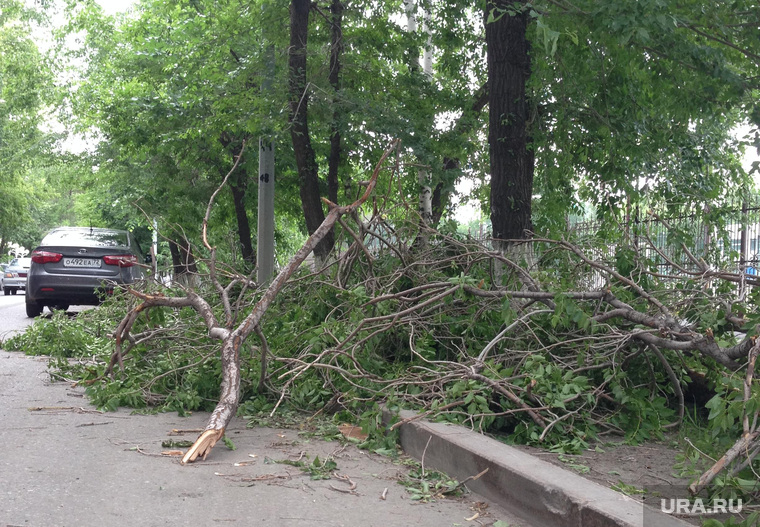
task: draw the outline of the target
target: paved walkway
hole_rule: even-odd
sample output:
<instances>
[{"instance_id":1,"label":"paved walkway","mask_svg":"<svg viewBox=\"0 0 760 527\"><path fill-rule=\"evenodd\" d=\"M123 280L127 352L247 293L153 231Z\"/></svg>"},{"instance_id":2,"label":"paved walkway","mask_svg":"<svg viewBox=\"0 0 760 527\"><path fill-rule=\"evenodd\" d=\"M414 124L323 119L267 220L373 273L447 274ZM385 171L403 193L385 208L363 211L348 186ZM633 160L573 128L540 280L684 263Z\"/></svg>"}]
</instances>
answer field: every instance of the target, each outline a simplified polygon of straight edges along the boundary
<instances>
[{"instance_id":1,"label":"paved walkway","mask_svg":"<svg viewBox=\"0 0 760 527\"><path fill-rule=\"evenodd\" d=\"M48 380L46 360L0 351L0 475L0 526L45 527L223 525L290 527L322 526L327 527L434 527L508 525L512 527L531 527L525 522L473 493L457 500L445 499L429 503L416 503L398 480L409 468L386 458L333 442L306 438L295 431L264 428L246 429L244 421L236 420L228 433L237 450L217 444L207 461L182 467L176 457L161 456L164 440L194 440L198 433L168 437L171 430L203 428L207 415L199 412L186 419L173 414L131 415L126 410L102 414L87 403L82 390ZM321 461L332 455L337 465L336 473L347 478L315 481L296 467L273 461L313 460L318 455Z\"/></svg>"}]
</instances>

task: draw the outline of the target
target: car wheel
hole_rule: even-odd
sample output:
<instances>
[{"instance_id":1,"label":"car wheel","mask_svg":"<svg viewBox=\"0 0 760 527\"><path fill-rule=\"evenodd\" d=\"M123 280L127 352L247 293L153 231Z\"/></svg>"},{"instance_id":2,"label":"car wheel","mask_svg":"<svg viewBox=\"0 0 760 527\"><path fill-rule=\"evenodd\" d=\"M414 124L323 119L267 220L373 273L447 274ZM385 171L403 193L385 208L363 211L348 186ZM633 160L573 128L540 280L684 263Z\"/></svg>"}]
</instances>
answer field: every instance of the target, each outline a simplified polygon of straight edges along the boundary
<instances>
[{"instance_id":1,"label":"car wheel","mask_svg":"<svg viewBox=\"0 0 760 527\"><path fill-rule=\"evenodd\" d=\"M11 293L12 295L16 295L17 293L17 289L15 288L11 288Z\"/></svg>"},{"instance_id":2,"label":"car wheel","mask_svg":"<svg viewBox=\"0 0 760 527\"><path fill-rule=\"evenodd\" d=\"M4 295L9 295L10 293L10 288L6 287L4 287L3 290Z\"/></svg>"},{"instance_id":3,"label":"car wheel","mask_svg":"<svg viewBox=\"0 0 760 527\"><path fill-rule=\"evenodd\" d=\"M43 310L43 306L36 302L31 303L27 302L26 305L26 313L28 318L34 318L40 316Z\"/></svg>"},{"instance_id":4,"label":"car wheel","mask_svg":"<svg viewBox=\"0 0 760 527\"><path fill-rule=\"evenodd\" d=\"M64 312L69 308L69 304L57 304L49 306L50 311L52 312L58 310L64 311Z\"/></svg>"}]
</instances>

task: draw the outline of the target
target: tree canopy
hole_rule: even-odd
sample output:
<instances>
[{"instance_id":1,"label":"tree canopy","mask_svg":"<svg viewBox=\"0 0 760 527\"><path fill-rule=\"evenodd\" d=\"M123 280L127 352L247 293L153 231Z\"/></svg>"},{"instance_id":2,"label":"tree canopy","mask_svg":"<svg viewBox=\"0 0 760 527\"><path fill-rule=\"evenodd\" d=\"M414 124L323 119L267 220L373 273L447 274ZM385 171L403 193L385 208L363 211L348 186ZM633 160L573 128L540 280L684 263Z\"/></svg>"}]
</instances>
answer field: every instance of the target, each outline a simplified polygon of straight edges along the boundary
<instances>
[{"instance_id":1,"label":"tree canopy","mask_svg":"<svg viewBox=\"0 0 760 527\"><path fill-rule=\"evenodd\" d=\"M402 191L411 199L417 193L417 169L431 170L436 221L456 203L455 182L464 177L476 179L484 210L499 218L493 226L498 236L519 237L521 229L546 234L561 232L569 215L592 209L603 215L617 216L634 202L681 204L720 199L746 191L751 182L739 165L740 150L730 135L740 122L757 126L757 9L751 0L715 3L666 1L492 2L409 3L427 27L406 31L403 2L339 3L340 17L334 17L336 6L313 4L308 15L300 100L291 83L289 2L270 0L245 5L223 0L171 3L141 0L126 13L108 17L94 0L65 4L65 25L58 29L59 47L50 55L64 98L51 91L52 73L28 32L37 13L11 1L3 12L3 134L4 236L22 240L21 227L29 218L9 211L28 211L29 180L19 176L31 162L56 151L41 131L43 108L55 105L67 129L100 138L91 151L90 166L67 190L80 194L88 186L87 215L60 221L145 224L142 215L159 216L185 233L196 232L206 199L221 181L243 141L271 133L277 152L279 240L303 221L300 204L312 196L350 198L389 137L401 138L408 161ZM257 216L252 182L258 151L251 147L242 159L228 198L221 200L214 218L234 253L252 259L255 236L246 225ZM488 68L487 57L512 52L523 57L520 73L499 73L516 86L524 115L518 120L493 104L510 98L494 92L504 83ZM293 147L306 134L314 151L315 186L305 190L299 179ZM308 132L296 131L287 113L308 100ZM514 32L507 23L522 18L525 47L513 51L505 35ZM431 83L416 62L429 37L433 58ZM280 89L261 91L267 69L265 49L274 49L272 83ZM520 177L509 162L501 170L491 164L523 150ZM502 132L523 138L518 146L492 150L504 142ZM506 48L489 50L487 44L490 28ZM514 220L511 214L522 208L524 219ZM510 234L501 231L504 221L512 225Z\"/></svg>"},{"instance_id":2,"label":"tree canopy","mask_svg":"<svg viewBox=\"0 0 760 527\"><path fill-rule=\"evenodd\" d=\"M4 4L0 17L0 197L0 252L4 253L8 242L22 243L31 242L30 238L39 235L34 226L29 225L35 219L29 210L38 203L34 198L35 190L31 180L34 171L50 161L51 136L42 131L44 108L51 101L52 75L47 63L33 40L33 29L43 18L40 14L29 10L21 2L9 1Z\"/></svg>"}]
</instances>

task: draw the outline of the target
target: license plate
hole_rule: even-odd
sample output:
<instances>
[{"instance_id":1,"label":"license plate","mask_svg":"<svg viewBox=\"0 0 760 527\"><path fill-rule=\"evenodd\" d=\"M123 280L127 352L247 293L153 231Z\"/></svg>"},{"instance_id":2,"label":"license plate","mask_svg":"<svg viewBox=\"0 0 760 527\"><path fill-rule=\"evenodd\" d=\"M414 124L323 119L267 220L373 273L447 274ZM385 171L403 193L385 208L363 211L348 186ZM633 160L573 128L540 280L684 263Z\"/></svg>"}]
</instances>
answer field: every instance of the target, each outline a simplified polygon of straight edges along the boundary
<instances>
[{"instance_id":1,"label":"license plate","mask_svg":"<svg viewBox=\"0 0 760 527\"><path fill-rule=\"evenodd\" d=\"M94 268L101 268L101 259L79 258L64 258L63 263L64 267Z\"/></svg>"}]
</instances>

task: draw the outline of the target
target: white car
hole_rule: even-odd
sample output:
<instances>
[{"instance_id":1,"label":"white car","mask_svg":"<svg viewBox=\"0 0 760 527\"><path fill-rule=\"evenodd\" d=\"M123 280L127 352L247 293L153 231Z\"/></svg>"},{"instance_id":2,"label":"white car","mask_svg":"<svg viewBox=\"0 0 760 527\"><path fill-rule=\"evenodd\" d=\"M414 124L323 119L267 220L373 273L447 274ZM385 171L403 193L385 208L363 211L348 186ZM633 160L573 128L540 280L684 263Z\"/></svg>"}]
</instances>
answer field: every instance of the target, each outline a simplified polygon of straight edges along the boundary
<instances>
[{"instance_id":1,"label":"white car","mask_svg":"<svg viewBox=\"0 0 760 527\"><path fill-rule=\"evenodd\" d=\"M29 269L31 265L31 258L14 258L3 272L2 288L5 295L14 294L20 289L26 289L27 278Z\"/></svg>"}]
</instances>

